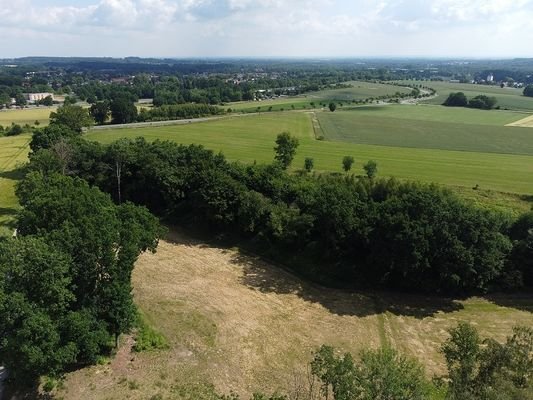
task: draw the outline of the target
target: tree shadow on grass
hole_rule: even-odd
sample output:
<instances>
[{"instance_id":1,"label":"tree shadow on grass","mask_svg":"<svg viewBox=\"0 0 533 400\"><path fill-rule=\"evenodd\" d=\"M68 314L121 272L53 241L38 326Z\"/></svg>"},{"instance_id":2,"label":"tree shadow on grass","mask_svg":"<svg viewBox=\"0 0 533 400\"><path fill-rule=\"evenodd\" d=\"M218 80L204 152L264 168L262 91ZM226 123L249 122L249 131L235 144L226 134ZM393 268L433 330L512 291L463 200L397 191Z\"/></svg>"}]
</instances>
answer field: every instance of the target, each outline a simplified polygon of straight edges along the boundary
<instances>
[{"instance_id":1,"label":"tree shadow on grass","mask_svg":"<svg viewBox=\"0 0 533 400\"><path fill-rule=\"evenodd\" d=\"M11 180L21 180L24 176L24 172L23 168L17 168L12 170L4 171L0 172L0 178Z\"/></svg>"},{"instance_id":2,"label":"tree shadow on grass","mask_svg":"<svg viewBox=\"0 0 533 400\"><path fill-rule=\"evenodd\" d=\"M243 275L240 282L251 289L266 293L274 293L282 295L295 295L306 301L319 304L332 313L341 316L351 316L364 317L387 312L400 316L408 316L420 319L433 316L440 312L451 312L463 309L463 305L459 302L452 299L397 293L374 291L354 291L326 287L303 280L284 269L266 262L257 257L240 254L235 254L231 262L243 268Z\"/></svg>"},{"instance_id":3,"label":"tree shadow on grass","mask_svg":"<svg viewBox=\"0 0 533 400\"><path fill-rule=\"evenodd\" d=\"M519 292L509 293L498 293L492 294L485 296L486 299L495 304L502 307L511 308L526 312L533 313L533 291L528 292L524 290Z\"/></svg>"},{"instance_id":4,"label":"tree shadow on grass","mask_svg":"<svg viewBox=\"0 0 533 400\"><path fill-rule=\"evenodd\" d=\"M0 207L0 217L13 217L17 214L17 210L14 208L12 208Z\"/></svg>"},{"instance_id":5,"label":"tree shadow on grass","mask_svg":"<svg viewBox=\"0 0 533 400\"><path fill-rule=\"evenodd\" d=\"M309 302L319 304L332 313L338 315L363 317L379 314L386 312L399 316L406 316L421 319L434 316L440 313L449 313L465 309L460 298L452 298L378 290L349 290L328 287L314 283L299 277L288 269L258 256L238 252L229 243L223 243L205 234L194 234L177 227L172 227L164 239L169 242L202 248L218 247L225 254L230 254L232 263L242 268L243 274L240 279L240 283L251 289L264 293L273 293L283 295L295 295ZM533 293L524 292L519 294L493 294L482 297L497 305L533 313Z\"/></svg>"}]
</instances>

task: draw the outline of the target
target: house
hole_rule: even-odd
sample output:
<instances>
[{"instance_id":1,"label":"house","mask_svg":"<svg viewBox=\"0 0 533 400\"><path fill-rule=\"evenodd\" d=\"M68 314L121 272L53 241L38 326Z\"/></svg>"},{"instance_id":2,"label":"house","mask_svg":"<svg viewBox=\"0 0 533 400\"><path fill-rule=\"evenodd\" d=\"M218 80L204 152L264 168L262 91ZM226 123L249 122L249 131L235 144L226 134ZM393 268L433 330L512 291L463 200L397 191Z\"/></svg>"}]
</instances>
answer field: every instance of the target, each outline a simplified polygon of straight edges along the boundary
<instances>
[{"instance_id":1,"label":"house","mask_svg":"<svg viewBox=\"0 0 533 400\"><path fill-rule=\"evenodd\" d=\"M42 100L47 97L49 96L53 99L52 100L54 99L54 95L52 93L48 93L44 92L45 93L28 93L24 95L27 101L31 103L33 103L37 101Z\"/></svg>"},{"instance_id":2,"label":"house","mask_svg":"<svg viewBox=\"0 0 533 400\"><path fill-rule=\"evenodd\" d=\"M494 82L494 76L491 72L487 77L486 81L489 83Z\"/></svg>"}]
</instances>

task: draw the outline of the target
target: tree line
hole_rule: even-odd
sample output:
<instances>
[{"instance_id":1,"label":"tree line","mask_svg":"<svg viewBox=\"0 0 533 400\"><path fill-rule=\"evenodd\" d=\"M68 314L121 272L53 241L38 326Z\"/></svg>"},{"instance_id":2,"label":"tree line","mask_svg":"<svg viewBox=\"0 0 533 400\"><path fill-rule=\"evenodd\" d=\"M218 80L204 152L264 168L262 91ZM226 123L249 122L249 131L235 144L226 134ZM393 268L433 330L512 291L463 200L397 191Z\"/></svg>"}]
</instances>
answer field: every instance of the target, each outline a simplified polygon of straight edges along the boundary
<instances>
[{"instance_id":1,"label":"tree line","mask_svg":"<svg viewBox=\"0 0 533 400\"><path fill-rule=\"evenodd\" d=\"M131 293L131 274L138 255L145 250L155 251L162 230L157 219L146 208L129 202L115 203L110 196L73 174L68 176L65 169L37 171L31 167L17 187L16 193L22 208L17 217L17 237L0 239L0 362L8 369L10 379L20 384L33 384L40 375L56 376L68 368L95 363L101 355L108 354L115 347L120 334L128 331L135 323L137 316ZM80 134L74 128L53 123L47 132L62 139L54 141L50 136L46 145L50 144L58 156L65 158L71 149L62 141ZM44 136L36 135L34 146L40 141Z\"/></svg>"},{"instance_id":2,"label":"tree line","mask_svg":"<svg viewBox=\"0 0 533 400\"><path fill-rule=\"evenodd\" d=\"M515 222L499 213L481 208L462 199L450 191L434 185L375 178L376 162L365 165L366 176L318 174L294 174L287 172L297 147L297 140L287 133L278 136L274 163L246 165L228 162L224 156L195 145L187 146L165 141L148 142L141 137L134 140L122 139L108 146L83 140L78 131L54 124L35 133L31 144L30 169L43 173L58 172L77 176L108 193L118 202L128 201L145 206L169 222L201 226L239 240L264 256L280 262L308 277L323 282L341 282L345 285L363 287L379 287L435 293L471 293L532 285L531 263L533 216L528 212ZM349 156L341 161L348 172L354 160ZM311 171L313 162L308 156L305 167Z\"/></svg>"},{"instance_id":3,"label":"tree line","mask_svg":"<svg viewBox=\"0 0 533 400\"><path fill-rule=\"evenodd\" d=\"M458 92L456 93L450 93L448 97L443 104L444 106L453 107L466 107L480 109L489 110L494 108L497 104L497 100L495 97L491 97L484 95L479 95L469 100L466 95L462 92Z\"/></svg>"},{"instance_id":4,"label":"tree line","mask_svg":"<svg viewBox=\"0 0 533 400\"><path fill-rule=\"evenodd\" d=\"M118 335L129 330L135 322L136 313L131 294L131 272L141 251L155 251L162 230L154 213L168 222L201 227L231 238L313 280L352 287L379 287L422 292L454 294L476 293L533 285L533 213L526 213L514 222L495 212L482 209L437 186L379 178L368 173L363 177L287 172L298 146L298 140L286 133L277 136L274 163L245 165L227 161L224 156L195 145L186 146L166 141L120 140L106 146L82 138L83 122L80 117L60 110L51 114L51 125L35 132L30 143L31 151L25 177L16 190L22 208L17 219L18 237L0 241L0 359L16 380L30 381L42 374L57 374L69 367L93 363L115 345ZM352 165L353 158L343 163Z\"/></svg>"}]
</instances>

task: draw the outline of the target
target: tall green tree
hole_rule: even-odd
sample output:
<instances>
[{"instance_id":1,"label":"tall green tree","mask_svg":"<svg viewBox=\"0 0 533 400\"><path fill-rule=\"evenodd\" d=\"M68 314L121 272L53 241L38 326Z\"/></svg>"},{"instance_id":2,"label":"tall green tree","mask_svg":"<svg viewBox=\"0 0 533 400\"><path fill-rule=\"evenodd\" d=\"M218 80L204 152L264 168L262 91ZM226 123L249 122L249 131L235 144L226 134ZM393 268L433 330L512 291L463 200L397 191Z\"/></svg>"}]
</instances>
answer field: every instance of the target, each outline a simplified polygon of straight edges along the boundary
<instances>
[{"instance_id":1,"label":"tall green tree","mask_svg":"<svg viewBox=\"0 0 533 400\"><path fill-rule=\"evenodd\" d=\"M345 156L342 161L342 165L345 172L349 172L351 169L355 161L353 157L351 156Z\"/></svg>"},{"instance_id":2,"label":"tall green tree","mask_svg":"<svg viewBox=\"0 0 533 400\"><path fill-rule=\"evenodd\" d=\"M375 177L377 173L377 162L373 160L369 160L363 167L367 176L367 177L371 179Z\"/></svg>"},{"instance_id":3,"label":"tall green tree","mask_svg":"<svg viewBox=\"0 0 533 400\"><path fill-rule=\"evenodd\" d=\"M102 125L108 120L110 113L110 106L108 101L100 101L92 104L89 110L91 115L97 124Z\"/></svg>"},{"instance_id":4,"label":"tall green tree","mask_svg":"<svg viewBox=\"0 0 533 400\"><path fill-rule=\"evenodd\" d=\"M384 399L407 400L422 400L427 398L428 393L427 386L422 366L415 360L408 358L389 348L363 351L360 355L360 360L356 361L351 354L347 353L342 356L336 356L333 348L328 346L322 346L315 354L311 367L312 374L322 382L322 393L325 398L329 398L330 389L335 400L349 400L354 399L367 400Z\"/></svg>"},{"instance_id":5,"label":"tall green tree","mask_svg":"<svg viewBox=\"0 0 533 400\"><path fill-rule=\"evenodd\" d=\"M504 344L499 343L492 339L481 340L476 328L467 323L461 322L458 326L449 330L450 336L440 348L447 362L449 385L447 398L452 400L467 399L477 400L500 399L528 399L533 393L532 379L533 375L533 329L526 327L513 327L513 333Z\"/></svg>"},{"instance_id":6,"label":"tall green tree","mask_svg":"<svg viewBox=\"0 0 533 400\"><path fill-rule=\"evenodd\" d=\"M157 221L144 207L138 207L128 203L120 206L114 205L109 196L90 186L83 180L55 174L45 176L38 173L30 173L17 189L17 194L23 207L19 215L18 224L20 235L30 235L41 234L50 244L59 248L71 257L72 261L70 269L77 306L82 307L93 307L96 316L108 325L111 333L116 336L130 328L136 315L131 296L131 273L138 255L145 250L155 251L161 230Z\"/></svg>"},{"instance_id":7,"label":"tall green tree","mask_svg":"<svg viewBox=\"0 0 533 400\"><path fill-rule=\"evenodd\" d=\"M137 118L138 112L137 108L132 100L125 96L121 96L112 100L110 104L110 108L112 119L113 124L125 124L135 122Z\"/></svg>"},{"instance_id":8,"label":"tall green tree","mask_svg":"<svg viewBox=\"0 0 533 400\"><path fill-rule=\"evenodd\" d=\"M93 120L86 109L80 106L70 105L65 105L58 108L56 112L50 112L50 125L60 125L65 126L74 131L78 133L81 133L83 129L92 126Z\"/></svg>"},{"instance_id":9,"label":"tall green tree","mask_svg":"<svg viewBox=\"0 0 533 400\"><path fill-rule=\"evenodd\" d=\"M448 97L444 102L443 104L444 106L453 107L464 107L468 106L468 100L466 96L463 92L459 92L455 93L450 93Z\"/></svg>"},{"instance_id":10,"label":"tall green tree","mask_svg":"<svg viewBox=\"0 0 533 400\"><path fill-rule=\"evenodd\" d=\"M70 268L70 257L45 243L44 239L29 237L22 237L17 239L0 243L0 331L2 335L0 342L0 358L16 380L25 380L45 373L56 373L75 360L77 353L76 346L61 339L60 331L62 318L75 300L71 285Z\"/></svg>"},{"instance_id":11,"label":"tall green tree","mask_svg":"<svg viewBox=\"0 0 533 400\"><path fill-rule=\"evenodd\" d=\"M310 157L307 157L306 159L305 157L304 168L307 172L311 172L314 167L314 159Z\"/></svg>"},{"instance_id":12,"label":"tall green tree","mask_svg":"<svg viewBox=\"0 0 533 400\"><path fill-rule=\"evenodd\" d=\"M297 138L293 137L287 132L283 132L278 135L276 141L276 146L274 147L275 153L275 159L285 170L289 167L296 153L296 150L299 145L299 142Z\"/></svg>"}]
</instances>

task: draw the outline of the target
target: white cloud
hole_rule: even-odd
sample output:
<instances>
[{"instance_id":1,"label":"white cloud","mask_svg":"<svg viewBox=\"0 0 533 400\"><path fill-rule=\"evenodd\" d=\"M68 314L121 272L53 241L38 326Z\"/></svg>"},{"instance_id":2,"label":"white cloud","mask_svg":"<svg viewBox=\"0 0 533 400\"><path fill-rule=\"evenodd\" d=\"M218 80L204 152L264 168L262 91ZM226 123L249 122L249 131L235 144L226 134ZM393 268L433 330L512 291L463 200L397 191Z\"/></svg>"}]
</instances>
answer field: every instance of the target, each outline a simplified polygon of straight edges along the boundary
<instances>
[{"instance_id":1,"label":"white cloud","mask_svg":"<svg viewBox=\"0 0 533 400\"><path fill-rule=\"evenodd\" d=\"M415 55L433 54L438 51L443 55L490 55L528 55L533 37L529 24L533 17L533 0L263 0L72 0L69 5L51 5L56 0L0 0L0 52L0 57L29 54L96 55L212 56L229 55Z\"/></svg>"}]
</instances>

